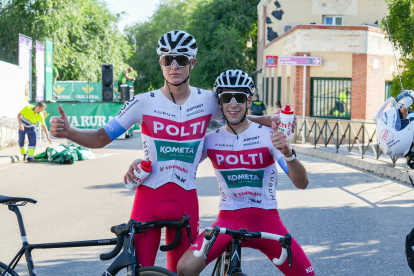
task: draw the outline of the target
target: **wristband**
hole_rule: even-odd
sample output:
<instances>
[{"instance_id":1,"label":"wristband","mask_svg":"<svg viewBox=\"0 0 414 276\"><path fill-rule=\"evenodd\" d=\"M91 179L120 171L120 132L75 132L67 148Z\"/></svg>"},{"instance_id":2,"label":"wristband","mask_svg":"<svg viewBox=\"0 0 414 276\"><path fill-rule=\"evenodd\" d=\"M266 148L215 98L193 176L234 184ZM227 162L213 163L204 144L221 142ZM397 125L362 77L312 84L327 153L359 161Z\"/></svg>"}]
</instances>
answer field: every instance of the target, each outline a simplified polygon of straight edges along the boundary
<instances>
[{"instance_id":1,"label":"wristband","mask_svg":"<svg viewBox=\"0 0 414 276\"><path fill-rule=\"evenodd\" d=\"M284 161L293 161L296 157L296 152L293 148L292 150L292 156L290 158L286 158L285 156L282 157L286 160Z\"/></svg>"}]
</instances>

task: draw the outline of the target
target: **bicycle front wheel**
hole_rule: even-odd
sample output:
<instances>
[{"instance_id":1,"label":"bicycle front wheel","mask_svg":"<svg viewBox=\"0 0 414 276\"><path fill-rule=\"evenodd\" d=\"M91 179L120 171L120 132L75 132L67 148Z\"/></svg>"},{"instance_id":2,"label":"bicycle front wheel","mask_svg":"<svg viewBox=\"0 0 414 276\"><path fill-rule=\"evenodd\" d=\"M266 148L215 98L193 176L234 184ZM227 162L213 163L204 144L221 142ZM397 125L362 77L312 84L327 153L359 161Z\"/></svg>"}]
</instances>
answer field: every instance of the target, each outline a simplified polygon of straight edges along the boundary
<instances>
[{"instance_id":1,"label":"bicycle front wheel","mask_svg":"<svg viewBox=\"0 0 414 276\"><path fill-rule=\"evenodd\" d=\"M171 271L164 268L154 266L150 266L148 267L137 268L135 272L136 276L178 276L178 275Z\"/></svg>"},{"instance_id":2,"label":"bicycle front wheel","mask_svg":"<svg viewBox=\"0 0 414 276\"><path fill-rule=\"evenodd\" d=\"M5 276L19 276L13 269L9 268L6 273ZM1 276L3 272L4 272L7 267L7 265L1 262L0 263L0 274Z\"/></svg>"}]
</instances>

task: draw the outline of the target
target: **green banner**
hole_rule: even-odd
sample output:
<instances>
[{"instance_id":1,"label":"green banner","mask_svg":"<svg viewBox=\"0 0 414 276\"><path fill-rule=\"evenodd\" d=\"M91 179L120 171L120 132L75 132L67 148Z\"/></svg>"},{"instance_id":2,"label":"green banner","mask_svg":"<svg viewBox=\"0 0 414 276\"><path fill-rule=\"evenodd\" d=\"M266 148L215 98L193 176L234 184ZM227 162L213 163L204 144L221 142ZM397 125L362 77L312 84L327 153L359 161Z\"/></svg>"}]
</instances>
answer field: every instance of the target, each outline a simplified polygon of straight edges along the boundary
<instances>
[{"instance_id":1,"label":"green banner","mask_svg":"<svg viewBox=\"0 0 414 276\"><path fill-rule=\"evenodd\" d=\"M45 100L50 102L53 98L52 94L53 84L53 43L50 39L46 39L46 48L45 57L46 61L45 62Z\"/></svg>"},{"instance_id":2,"label":"green banner","mask_svg":"<svg viewBox=\"0 0 414 276\"><path fill-rule=\"evenodd\" d=\"M120 103L48 103L46 108L44 112L45 121L49 130L50 128L50 119L54 116L60 116L58 110L58 106L61 105L69 119L69 123L73 126L79 128L96 129L101 128L111 119L117 115L124 105Z\"/></svg>"},{"instance_id":3,"label":"green banner","mask_svg":"<svg viewBox=\"0 0 414 276\"><path fill-rule=\"evenodd\" d=\"M249 170L234 170L230 171L220 171L220 172L225 180L229 188L239 188L247 186L250 187L261 187L263 186L263 182L264 170L253 171Z\"/></svg>"},{"instance_id":4,"label":"green banner","mask_svg":"<svg viewBox=\"0 0 414 276\"><path fill-rule=\"evenodd\" d=\"M75 101L102 101L102 83L100 82L74 82L74 87Z\"/></svg>"},{"instance_id":5,"label":"green banner","mask_svg":"<svg viewBox=\"0 0 414 276\"><path fill-rule=\"evenodd\" d=\"M63 101L72 101L74 100L73 95L73 82L60 82L58 81L53 89L53 90L58 97L58 101L62 102Z\"/></svg>"},{"instance_id":6,"label":"green banner","mask_svg":"<svg viewBox=\"0 0 414 276\"><path fill-rule=\"evenodd\" d=\"M157 151L158 159L156 160L160 161L177 160L188 163L193 163L196 155L198 147L200 142L199 141L195 142L186 142L182 143L171 141L160 141L154 140Z\"/></svg>"}]
</instances>

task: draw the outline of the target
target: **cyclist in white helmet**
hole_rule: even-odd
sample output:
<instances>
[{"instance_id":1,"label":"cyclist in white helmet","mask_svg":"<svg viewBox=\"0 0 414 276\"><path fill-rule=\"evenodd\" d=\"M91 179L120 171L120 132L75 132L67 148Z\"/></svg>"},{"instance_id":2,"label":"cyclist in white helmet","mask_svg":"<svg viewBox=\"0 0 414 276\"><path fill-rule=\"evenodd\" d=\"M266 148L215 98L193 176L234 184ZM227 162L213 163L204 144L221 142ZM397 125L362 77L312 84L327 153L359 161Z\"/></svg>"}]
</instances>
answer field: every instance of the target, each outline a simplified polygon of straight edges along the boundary
<instances>
[{"instance_id":1,"label":"cyclist in white helmet","mask_svg":"<svg viewBox=\"0 0 414 276\"><path fill-rule=\"evenodd\" d=\"M395 157L399 156L402 157L406 157L408 166L413 169L414 167L414 149L413 145L414 139L414 113L408 111L409 107L413 104L414 98L414 90L405 90L396 97L396 101L392 96L384 103L375 116L374 121L377 124L376 129L376 136L378 144L385 155L386 154Z\"/></svg>"},{"instance_id":2,"label":"cyclist in white helmet","mask_svg":"<svg viewBox=\"0 0 414 276\"><path fill-rule=\"evenodd\" d=\"M210 120L222 120L222 115L217 98L213 92L190 86L189 81L190 71L196 65L197 43L193 36L181 30L174 30L164 34L158 41L157 52L160 56L159 62L165 80L164 86L156 90L136 95L124 106L117 116L108 122L103 128L96 130L84 130L75 128L69 125L68 118L60 106L59 110L61 117L52 117L51 126L52 136L66 138L86 147L93 148L102 148L122 134L134 124L141 123L143 144L145 159L152 162L153 171L137 190L130 218L140 221L163 220L180 220L184 214L189 215L193 238L197 237L199 216L198 211L198 202L195 183L196 170L200 159L204 137ZM136 254L142 266L150 266L154 265L161 234L161 228L151 228L144 237L136 234L135 239ZM190 245L188 239L182 238L180 244L172 250L167 252L167 268L175 272L177 262ZM133 173L133 168L139 172L138 164L142 161L139 159L134 161L124 178L124 182L136 179ZM270 125L273 118L269 116L252 118L264 124ZM166 228L166 243L171 243L174 238L174 230Z\"/></svg>"},{"instance_id":3,"label":"cyclist in white helmet","mask_svg":"<svg viewBox=\"0 0 414 276\"><path fill-rule=\"evenodd\" d=\"M288 232L278 215L275 189L277 182L277 174L276 161L298 189L305 189L308 184L306 170L296 157L295 152L289 148L285 134L279 131L274 123L271 128L255 123L246 118L246 114L252 102L252 97L255 87L252 79L248 74L240 70L229 70L220 74L215 83L214 90L218 96L226 125L207 134L204 141L202 160L208 157L212 162L218 182L221 199L219 204L220 210L217 220L211 226L217 225L222 228L238 229L242 228L255 232L268 232L284 236ZM178 265L178 274L182 276L199 275L206 265L224 253L232 238L227 235L219 235L210 251L206 260L202 257L197 257L193 255L194 250L200 250L204 238L202 233L197 238L194 243L183 256ZM312 265L298 243L292 238L292 268L287 262L277 267L286 275L314 275ZM252 241L243 241L242 246L254 248L260 250L271 260L280 256L281 252L281 247L278 241L272 241L259 239Z\"/></svg>"}]
</instances>

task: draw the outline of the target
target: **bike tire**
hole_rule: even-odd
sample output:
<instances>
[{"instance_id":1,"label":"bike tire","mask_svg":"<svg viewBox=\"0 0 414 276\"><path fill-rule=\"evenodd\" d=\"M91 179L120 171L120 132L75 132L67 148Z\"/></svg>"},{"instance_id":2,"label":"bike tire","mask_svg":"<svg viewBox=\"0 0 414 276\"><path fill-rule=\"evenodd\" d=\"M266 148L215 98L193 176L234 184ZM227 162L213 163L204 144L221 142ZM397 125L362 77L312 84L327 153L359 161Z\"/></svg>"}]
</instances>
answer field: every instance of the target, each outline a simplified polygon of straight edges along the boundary
<instances>
[{"instance_id":1,"label":"bike tire","mask_svg":"<svg viewBox=\"0 0 414 276\"><path fill-rule=\"evenodd\" d=\"M237 272L231 275L232 276L246 276L248 275L242 272Z\"/></svg>"},{"instance_id":2,"label":"bike tire","mask_svg":"<svg viewBox=\"0 0 414 276\"><path fill-rule=\"evenodd\" d=\"M9 268L8 271L7 271L5 276L19 276L13 269ZM7 265L1 262L0 263L0 275L2 274L7 267Z\"/></svg>"},{"instance_id":3,"label":"bike tire","mask_svg":"<svg viewBox=\"0 0 414 276\"><path fill-rule=\"evenodd\" d=\"M151 266L147 267L137 268L135 272L136 276L178 276L177 274L171 271L161 267Z\"/></svg>"}]
</instances>

